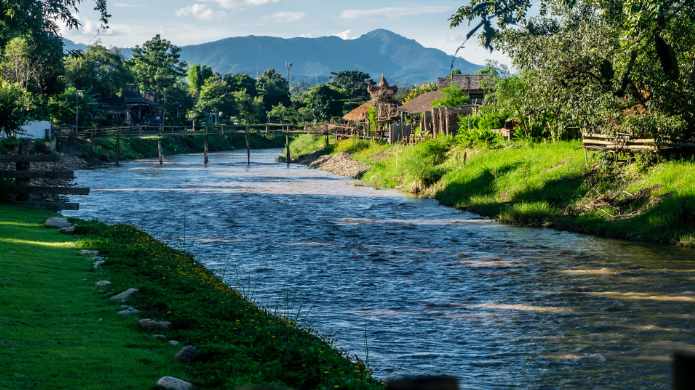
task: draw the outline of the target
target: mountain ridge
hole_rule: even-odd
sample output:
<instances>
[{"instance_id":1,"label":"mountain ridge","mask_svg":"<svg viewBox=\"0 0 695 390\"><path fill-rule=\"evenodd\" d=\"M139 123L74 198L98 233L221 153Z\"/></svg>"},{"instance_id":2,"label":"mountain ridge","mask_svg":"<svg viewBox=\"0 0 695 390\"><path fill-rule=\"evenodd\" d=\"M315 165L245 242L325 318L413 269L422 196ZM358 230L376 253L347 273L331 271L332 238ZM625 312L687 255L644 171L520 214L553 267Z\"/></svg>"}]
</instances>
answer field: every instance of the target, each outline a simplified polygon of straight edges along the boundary
<instances>
[{"instance_id":1,"label":"mountain ridge","mask_svg":"<svg viewBox=\"0 0 695 390\"><path fill-rule=\"evenodd\" d=\"M315 83L324 81L330 77L330 73L345 70L358 70L368 73L375 79L383 73L388 80L398 85L412 85L434 80L449 73L453 57L438 49L425 47L415 40L400 35L385 29L376 29L356 38L347 40L336 36L283 38L277 37L253 35L225 38L200 44L181 46L181 58L190 64L202 64L210 66L218 73L246 73L254 76L272 67L285 74L286 63L292 63L292 81ZM482 67L459 57L455 61L455 67L460 69L464 73L473 73ZM66 40L66 50L82 49L87 46ZM124 56L130 55L130 49L123 49Z\"/></svg>"}]
</instances>

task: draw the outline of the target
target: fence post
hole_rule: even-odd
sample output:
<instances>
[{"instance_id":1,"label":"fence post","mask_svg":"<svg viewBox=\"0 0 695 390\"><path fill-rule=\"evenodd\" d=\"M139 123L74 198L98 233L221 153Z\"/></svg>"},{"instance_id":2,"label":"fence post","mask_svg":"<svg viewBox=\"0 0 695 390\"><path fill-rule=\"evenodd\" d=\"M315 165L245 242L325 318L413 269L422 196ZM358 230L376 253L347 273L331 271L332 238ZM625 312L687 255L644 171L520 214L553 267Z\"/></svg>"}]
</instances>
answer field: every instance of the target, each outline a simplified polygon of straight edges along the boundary
<instances>
[{"instance_id":1,"label":"fence post","mask_svg":"<svg viewBox=\"0 0 695 390\"><path fill-rule=\"evenodd\" d=\"M287 130L285 130L286 151L286 159L287 165L289 168L291 161L291 156L289 138L289 134Z\"/></svg>"},{"instance_id":2,"label":"fence post","mask_svg":"<svg viewBox=\"0 0 695 390\"><path fill-rule=\"evenodd\" d=\"M247 125L244 132L246 149L247 153L247 165L251 166L250 165L250 156L251 156L249 139L248 134L248 127Z\"/></svg>"},{"instance_id":3,"label":"fence post","mask_svg":"<svg viewBox=\"0 0 695 390\"><path fill-rule=\"evenodd\" d=\"M209 124L205 126L204 141L204 152L203 150L204 156L204 164L207 168L208 162L209 164L208 151L208 132Z\"/></svg>"}]
</instances>

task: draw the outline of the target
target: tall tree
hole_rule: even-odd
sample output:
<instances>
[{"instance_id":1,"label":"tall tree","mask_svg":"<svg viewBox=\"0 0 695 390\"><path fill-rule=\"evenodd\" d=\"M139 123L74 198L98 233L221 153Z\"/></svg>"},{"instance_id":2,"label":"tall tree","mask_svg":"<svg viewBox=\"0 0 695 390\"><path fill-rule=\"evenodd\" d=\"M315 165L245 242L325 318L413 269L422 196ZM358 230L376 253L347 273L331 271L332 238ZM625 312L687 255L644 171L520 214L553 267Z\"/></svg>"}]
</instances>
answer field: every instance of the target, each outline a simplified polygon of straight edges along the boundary
<instances>
[{"instance_id":1,"label":"tall tree","mask_svg":"<svg viewBox=\"0 0 695 390\"><path fill-rule=\"evenodd\" d=\"M3 133L8 136L13 136L18 128L26 122L30 118L33 107L32 96L27 90L17 83L12 83L0 78L0 134Z\"/></svg>"},{"instance_id":2,"label":"tall tree","mask_svg":"<svg viewBox=\"0 0 695 390\"><path fill-rule=\"evenodd\" d=\"M191 96L195 97L199 96L201 89L205 83L208 79L214 76L212 68L206 65L202 65L194 64L189 67L187 73L187 77L189 92Z\"/></svg>"},{"instance_id":3,"label":"tall tree","mask_svg":"<svg viewBox=\"0 0 695 390\"><path fill-rule=\"evenodd\" d=\"M224 79L230 87L232 91L240 91L245 90L250 96L255 98L258 94L257 87L257 81L253 78L246 74L240 73L238 74L228 74L224 75Z\"/></svg>"},{"instance_id":4,"label":"tall tree","mask_svg":"<svg viewBox=\"0 0 695 390\"><path fill-rule=\"evenodd\" d=\"M264 72L257 80L257 89L259 94L262 98L264 108L266 112L271 110L276 104L282 104L286 106L290 104L290 94L288 81L274 69L271 69Z\"/></svg>"},{"instance_id":5,"label":"tall tree","mask_svg":"<svg viewBox=\"0 0 695 390\"><path fill-rule=\"evenodd\" d=\"M204 118L208 115L220 116L222 119L227 120L237 113L234 97L230 92L228 84L219 76L215 75L207 79L201 88L197 103L194 108L195 116Z\"/></svg>"},{"instance_id":6,"label":"tall tree","mask_svg":"<svg viewBox=\"0 0 695 390\"><path fill-rule=\"evenodd\" d=\"M144 43L143 46L136 46L133 50L133 56L130 62L133 73L141 91L153 93L157 102L163 102L167 95L168 91L175 87L180 79L186 74L186 63L180 59L180 48L174 45L169 41L163 38L158 34L150 40Z\"/></svg>"},{"instance_id":7,"label":"tall tree","mask_svg":"<svg viewBox=\"0 0 695 390\"><path fill-rule=\"evenodd\" d=\"M133 78L122 57L118 52L107 49L99 44L88 47L83 53L67 56L65 60L65 79L68 85L86 91L100 99L110 99L121 97L128 83L132 82Z\"/></svg>"},{"instance_id":8,"label":"tall tree","mask_svg":"<svg viewBox=\"0 0 695 390\"><path fill-rule=\"evenodd\" d=\"M369 74L360 71L352 70L350 71L332 72L331 75L330 83L338 89L342 91L347 100L364 101L369 100L368 85L373 85L374 82Z\"/></svg>"}]
</instances>

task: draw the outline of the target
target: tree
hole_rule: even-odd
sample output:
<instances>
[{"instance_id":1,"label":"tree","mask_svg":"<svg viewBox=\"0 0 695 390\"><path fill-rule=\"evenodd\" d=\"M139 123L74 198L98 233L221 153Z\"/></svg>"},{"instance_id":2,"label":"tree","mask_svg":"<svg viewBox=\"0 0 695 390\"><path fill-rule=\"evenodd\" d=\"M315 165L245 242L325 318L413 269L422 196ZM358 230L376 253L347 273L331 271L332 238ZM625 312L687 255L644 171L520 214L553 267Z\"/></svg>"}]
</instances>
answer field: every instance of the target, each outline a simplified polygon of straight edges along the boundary
<instances>
[{"instance_id":1,"label":"tree","mask_svg":"<svg viewBox=\"0 0 695 390\"><path fill-rule=\"evenodd\" d=\"M169 41L163 38L158 34L150 40L144 43L143 46L136 46L133 50L133 57L130 62L131 68L141 92L149 92L154 93L155 101L162 102L167 95L168 91L176 86L178 81L186 74L186 63L180 59L180 48L174 45Z\"/></svg>"},{"instance_id":2,"label":"tree","mask_svg":"<svg viewBox=\"0 0 695 390\"><path fill-rule=\"evenodd\" d=\"M221 117L225 118L229 118L237 113L234 96L229 93L229 87L227 83L218 76L214 76L207 79L201 88L198 100L194 107L194 111L198 117L206 117L206 114L210 114L217 115L221 113Z\"/></svg>"},{"instance_id":3,"label":"tree","mask_svg":"<svg viewBox=\"0 0 695 390\"><path fill-rule=\"evenodd\" d=\"M65 79L68 85L74 87L79 90L83 90L100 99L112 99L123 96L123 92L128 83L132 82L133 78L122 57L118 52L109 50L98 44L89 47L82 53L65 57Z\"/></svg>"},{"instance_id":4,"label":"tree","mask_svg":"<svg viewBox=\"0 0 695 390\"><path fill-rule=\"evenodd\" d=\"M290 94L288 81L274 69L271 69L264 72L257 81L257 88L259 96L261 96L264 108L266 112L271 110L276 104L290 105Z\"/></svg>"},{"instance_id":5,"label":"tree","mask_svg":"<svg viewBox=\"0 0 695 390\"><path fill-rule=\"evenodd\" d=\"M660 118L671 118L668 123L688 123L687 128L669 137L684 138L695 138L695 101L691 97L695 92L695 63L691 60L695 55L695 2L680 0L612 0L604 1L582 0L539 0L540 16L529 16L530 0L473 0L470 5L459 8L450 20L453 27L469 22L473 23L468 39L479 32L485 45L490 48L498 47L509 54L517 66L529 72L546 87L559 91L554 98L557 105L549 111L562 111L566 119L575 116L588 120L599 106L604 111L603 120L608 116L615 117L607 123L619 123L630 117L621 114L629 111L653 114ZM567 97L573 105L580 102L594 112L572 112L560 109ZM552 79L559 82L551 85L542 73L550 70L553 74ZM574 42L581 42L577 47L573 47ZM572 57L569 53L582 55ZM589 80L589 85L580 86Z\"/></svg>"},{"instance_id":6,"label":"tree","mask_svg":"<svg viewBox=\"0 0 695 390\"><path fill-rule=\"evenodd\" d=\"M96 112L95 110L96 104L93 97L88 93L78 90L74 87L67 87L64 92L50 98L48 104L49 113L53 122L58 125L66 125L75 126L77 120L78 124L80 128L89 126L93 124L96 118Z\"/></svg>"},{"instance_id":7,"label":"tree","mask_svg":"<svg viewBox=\"0 0 695 390\"><path fill-rule=\"evenodd\" d=\"M369 74L359 71L354 70L352 71L332 72L331 77L330 84L343 93L345 99L361 102L369 100L368 85L373 85L374 82Z\"/></svg>"},{"instance_id":8,"label":"tree","mask_svg":"<svg viewBox=\"0 0 695 390\"><path fill-rule=\"evenodd\" d=\"M19 84L9 82L0 78L0 132L8 136L14 136L15 132L30 118L33 107L32 97L30 93Z\"/></svg>"},{"instance_id":9,"label":"tree","mask_svg":"<svg viewBox=\"0 0 695 390\"><path fill-rule=\"evenodd\" d=\"M226 74L223 78L227 83L232 91L240 91L245 90L250 96L255 98L258 94L257 87L257 81L249 75L240 73L238 74Z\"/></svg>"},{"instance_id":10,"label":"tree","mask_svg":"<svg viewBox=\"0 0 695 390\"><path fill-rule=\"evenodd\" d=\"M20 36L10 39L3 50L2 63L0 64L2 77L9 81L18 83L23 88L37 94L54 93L61 89L58 79L63 72L62 53L62 41L58 38L42 32L37 35L30 35Z\"/></svg>"},{"instance_id":11,"label":"tree","mask_svg":"<svg viewBox=\"0 0 695 390\"><path fill-rule=\"evenodd\" d=\"M47 34L58 37L60 29L59 22L69 29L75 29L81 25L77 15L78 6L84 1L80 0L0 0L0 48L4 46L9 39L22 35L38 36L43 34ZM99 14L103 29L108 28L109 15L107 7L107 0L94 0L95 9Z\"/></svg>"},{"instance_id":12,"label":"tree","mask_svg":"<svg viewBox=\"0 0 695 390\"><path fill-rule=\"evenodd\" d=\"M342 113L342 94L329 84L325 84L313 88L306 93L305 100L306 107L312 115L314 120L319 121L326 121L334 117L340 116Z\"/></svg>"},{"instance_id":13,"label":"tree","mask_svg":"<svg viewBox=\"0 0 695 390\"><path fill-rule=\"evenodd\" d=\"M264 104L261 97L253 97L245 90L241 90L233 93L235 103L238 111L238 115L237 117L240 123L249 124L261 120L264 116Z\"/></svg>"},{"instance_id":14,"label":"tree","mask_svg":"<svg viewBox=\"0 0 695 390\"><path fill-rule=\"evenodd\" d=\"M453 83L448 86L442 89L443 97L439 99L433 101L433 107L442 107L455 108L460 107L470 102L470 99L468 95L459 85Z\"/></svg>"},{"instance_id":15,"label":"tree","mask_svg":"<svg viewBox=\"0 0 695 390\"><path fill-rule=\"evenodd\" d=\"M196 65L198 64L188 67L187 77L189 92L191 96L196 97L198 96L202 87L206 81L210 78L214 76L212 68L206 65Z\"/></svg>"}]
</instances>

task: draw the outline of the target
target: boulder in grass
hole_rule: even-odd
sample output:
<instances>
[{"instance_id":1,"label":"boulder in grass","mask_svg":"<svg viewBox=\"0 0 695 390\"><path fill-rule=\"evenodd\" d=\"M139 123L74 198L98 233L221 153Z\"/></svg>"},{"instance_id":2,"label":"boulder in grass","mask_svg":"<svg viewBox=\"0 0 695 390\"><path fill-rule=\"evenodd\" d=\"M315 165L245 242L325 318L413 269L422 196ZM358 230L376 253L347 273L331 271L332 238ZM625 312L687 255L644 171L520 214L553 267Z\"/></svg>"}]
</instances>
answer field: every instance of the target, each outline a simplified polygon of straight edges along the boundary
<instances>
[{"instance_id":1,"label":"boulder in grass","mask_svg":"<svg viewBox=\"0 0 695 390\"><path fill-rule=\"evenodd\" d=\"M139 291L139 290L135 288L131 288L111 297L110 299L111 301L123 303L127 301L135 294Z\"/></svg>"},{"instance_id":2,"label":"boulder in grass","mask_svg":"<svg viewBox=\"0 0 695 390\"><path fill-rule=\"evenodd\" d=\"M95 250L80 250L80 255L90 257L97 257L99 254L99 252Z\"/></svg>"},{"instance_id":3,"label":"boulder in grass","mask_svg":"<svg viewBox=\"0 0 695 390\"><path fill-rule=\"evenodd\" d=\"M100 280L95 283L95 286L100 289L106 289L110 287L112 283L110 281L106 280Z\"/></svg>"},{"instance_id":4,"label":"boulder in grass","mask_svg":"<svg viewBox=\"0 0 695 390\"><path fill-rule=\"evenodd\" d=\"M75 227L73 226L68 226L70 227L61 228L59 231L64 234L74 234L75 232Z\"/></svg>"},{"instance_id":5,"label":"boulder in grass","mask_svg":"<svg viewBox=\"0 0 695 390\"><path fill-rule=\"evenodd\" d=\"M189 363L193 362L200 356L200 352L195 346L187 345L182 348L175 356L175 360L185 363Z\"/></svg>"},{"instance_id":6,"label":"boulder in grass","mask_svg":"<svg viewBox=\"0 0 695 390\"><path fill-rule=\"evenodd\" d=\"M168 390L190 390L194 388L192 384L181 379L169 376L166 376L159 379L156 384L158 388Z\"/></svg>"},{"instance_id":7,"label":"boulder in grass","mask_svg":"<svg viewBox=\"0 0 695 390\"><path fill-rule=\"evenodd\" d=\"M94 263L94 267L93 265L94 270L97 270L101 268L106 262L106 261L101 258L97 258Z\"/></svg>"},{"instance_id":8,"label":"boulder in grass","mask_svg":"<svg viewBox=\"0 0 695 390\"><path fill-rule=\"evenodd\" d=\"M47 227L51 228L62 229L72 227L72 225L66 218L60 217L54 217L46 220L44 224Z\"/></svg>"},{"instance_id":9,"label":"boulder in grass","mask_svg":"<svg viewBox=\"0 0 695 390\"><path fill-rule=\"evenodd\" d=\"M133 307L129 306L117 312L119 315L126 317L137 315L140 311Z\"/></svg>"},{"instance_id":10,"label":"boulder in grass","mask_svg":"<svg viewBox=\"0 0 695 390\"><path fill-rule=\"evenodd\" d=\"M142 330L149 331L164 331L169 330L171 326L171 322L167 321L160 321L149 319L141 319L138 324Z\"/></svg>"}]
</instances>

